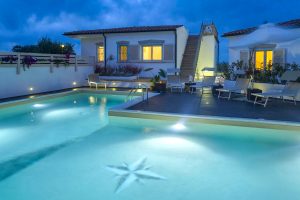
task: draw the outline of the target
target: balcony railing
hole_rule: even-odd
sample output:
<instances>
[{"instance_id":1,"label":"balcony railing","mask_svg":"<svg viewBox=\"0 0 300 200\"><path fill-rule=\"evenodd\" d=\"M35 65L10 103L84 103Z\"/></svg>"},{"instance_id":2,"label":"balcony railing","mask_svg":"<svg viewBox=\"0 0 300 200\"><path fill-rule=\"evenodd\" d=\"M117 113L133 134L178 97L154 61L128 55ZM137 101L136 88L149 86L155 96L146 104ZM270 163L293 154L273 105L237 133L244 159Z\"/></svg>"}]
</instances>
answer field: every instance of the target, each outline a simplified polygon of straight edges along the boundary
<instances>
[{"instance_id":1,"label":"balcony railing","mask_svg":"<svg viewBox=\"0 0 300 200\"><path fill-rule=\"evenodd\" d=\"M81 67L88 66L95 66L95 57L91 56L79 56L75 55L55 54L28 53L6 52L0 52L0 68L5 67L16 67L16 74L20 74L21 70L27 71L32 67L48 67L51 74L55 67L73 67L76 72L79 65Z\"/></svg>"}]
</instances>

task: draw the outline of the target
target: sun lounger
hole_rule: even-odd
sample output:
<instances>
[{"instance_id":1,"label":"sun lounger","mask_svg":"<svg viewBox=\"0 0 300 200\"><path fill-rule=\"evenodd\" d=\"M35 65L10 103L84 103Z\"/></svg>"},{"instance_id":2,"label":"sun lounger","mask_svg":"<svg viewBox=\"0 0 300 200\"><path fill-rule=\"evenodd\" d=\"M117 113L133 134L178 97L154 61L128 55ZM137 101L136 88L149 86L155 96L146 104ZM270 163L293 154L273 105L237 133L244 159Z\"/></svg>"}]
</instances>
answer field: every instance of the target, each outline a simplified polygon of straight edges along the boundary
<instances>
[{"instance_id":1,"label":"sun lounger","mask_svg":"<svg viewBox=\"0 0 300 200\"><path fill-rule=\"evenodd\" d=\"M185 84L180 81L180 76L178 75L167 75L167 88L170 88L172 93L173 91L173 89L179 89L181 93L182 91L183 93L184 85Z\"/></svg>"},{"instance_id":2,"label":"sun lounger","mask_svg":"<svg viewBox=\"0 0 300 200\"><path fill-rule=\"evenodd\" d=\"M215 81L216 77L214 76L205 76L201 82L196 82L196 84L194 85L192 85L189 87L193 89L191 90L192 92L198 90L196 89L200 89L201 90L201 94L203 94L204 90L204 88L207 88L212 89L212 88L215 83Z\"/></svg>"},{"instance_id":3,"label":"sun lounger","mask_svg":"<svg viewBox=\"0 0 300 200\"><path fill-rule=\"evenodd\" d=\"M237 78L237 79L234 85L232 86L228 86L224 85L224 88L216 89L219 92L218 97L219 98L227 98L229 100L231 97L232 93L245 94L250 82L250 79L241 78ZM228 93L228 96L222 96L222 93Z\"/></svg>"},{"instance_id":4,"label":"sun lounger","mask_svg":"<svg viewBox=\"0 0 300 200\"><path fill-rule=\"evenodd\" d=\"M272 90L261 93L256 93L250 94L256 97L255 98L254 104L257 104L262 105L265 107L266 107L269 99L272 98L281 98L283 101L288 97L292 98L293 101L296 106L296 98L300 89L300 83L292 82L288 82L284 87L282 90ZM262 98L262 100L258 102L258 98Z\"/></svg>"},{"instance_id":5,"label":"sun lounger","mask_svg":"<svg viewBox=\"0 0 300 200\"><path fill-rule=\"evenodd\" d=\"M98 86L101 85L103 86L104 85L105 90L107 87L107 82L105 81L101 81L98 75L99 74L91 74L89 75L88 76L88 83L91 88L93 85L97 88L95 89L98 89Z\"/></svg>"}]
</instances>

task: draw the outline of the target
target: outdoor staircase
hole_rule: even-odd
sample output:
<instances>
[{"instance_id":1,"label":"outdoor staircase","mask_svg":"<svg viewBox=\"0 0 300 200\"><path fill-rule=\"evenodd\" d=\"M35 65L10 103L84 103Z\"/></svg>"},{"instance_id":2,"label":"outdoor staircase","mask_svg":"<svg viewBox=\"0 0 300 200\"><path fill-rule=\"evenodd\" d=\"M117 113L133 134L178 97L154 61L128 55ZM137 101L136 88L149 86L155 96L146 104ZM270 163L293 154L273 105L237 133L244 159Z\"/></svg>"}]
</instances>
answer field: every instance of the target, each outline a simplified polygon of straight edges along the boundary
<instances>
[{"instance_id":1,"label":"outdoor staircase","mask_svg":"<svg viewBox=\"0 0 300 200\"><path fill-rule=\"evenodd\" d=\"M180 77L182 81L188 81L190 75L191 76L194 78L196 70L196 68L198 60L198 56L200 48L202 35L203 25L201 25L201 30L199 35L189 35L188 38L183 57L180 69Z\"/></svg>"}]
</instances>

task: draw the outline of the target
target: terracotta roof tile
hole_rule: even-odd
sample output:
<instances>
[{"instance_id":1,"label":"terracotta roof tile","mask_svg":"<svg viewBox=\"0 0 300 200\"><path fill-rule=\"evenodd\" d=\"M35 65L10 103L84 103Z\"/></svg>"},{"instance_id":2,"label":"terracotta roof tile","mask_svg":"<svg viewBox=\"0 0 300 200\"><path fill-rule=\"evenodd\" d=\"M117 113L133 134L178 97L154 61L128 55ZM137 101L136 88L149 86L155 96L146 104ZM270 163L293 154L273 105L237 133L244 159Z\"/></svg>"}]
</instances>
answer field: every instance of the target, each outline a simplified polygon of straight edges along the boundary
<instances>
[{"instance_id":1,"label":"terracotta roof tile","mask_svg":"<svg viewBox=\"0 0 300 200\"><path fill-rule=\"evenodd\" d=\"M250 28L242 29L229 32L223 34L222 37L226 37L242 35L251 33L259 28L257 27L252 27ZM300 19L294 19L296 20L292 20L278 23L276 25L286 28L300 28Z\"/></svg>"},{"instance_id":2,"label":"terracotta roof tile","mask_svg":"<svg viewBox=\"0 0 300 200\"><path fill-rule=\"evenodd\" d=\"M90 35L95 34L114 33L121 33L140 32L145 32L164 31L172 31L177 29L178 28L184 26L182 25L166 25L162 26L137 26L131 27L113 28L104 29L88 30L84 30L68 32L66 32L62 35L70 36L79 35Z\"/></svg>"}]
</instances>

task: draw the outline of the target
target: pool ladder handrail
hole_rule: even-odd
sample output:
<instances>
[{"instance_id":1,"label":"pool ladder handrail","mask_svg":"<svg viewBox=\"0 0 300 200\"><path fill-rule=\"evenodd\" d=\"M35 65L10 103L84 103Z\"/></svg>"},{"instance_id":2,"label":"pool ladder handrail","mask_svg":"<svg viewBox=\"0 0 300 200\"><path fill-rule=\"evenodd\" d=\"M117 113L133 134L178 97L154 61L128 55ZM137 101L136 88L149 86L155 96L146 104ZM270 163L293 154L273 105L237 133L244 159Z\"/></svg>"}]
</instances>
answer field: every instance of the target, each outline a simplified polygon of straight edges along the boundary
<instances>
[{"instance_id":1,"label":"pool ladder handrail","mask_svg":"<svg viewBox=\"0 0 300 200\"><path fill-rule=\"evenodd\" d=\"M146 91L146 101L148 102L149 95L148 92L149 94L148 86L144 84L138 84L138 86L136 86L130 90L129 94L127 96L127 100L130 96L134 96L133 95L138 92L137 91L138 89L142 89L142 101L145 101L145 93L144 88Z\"/></svg>"}]
</instances>

